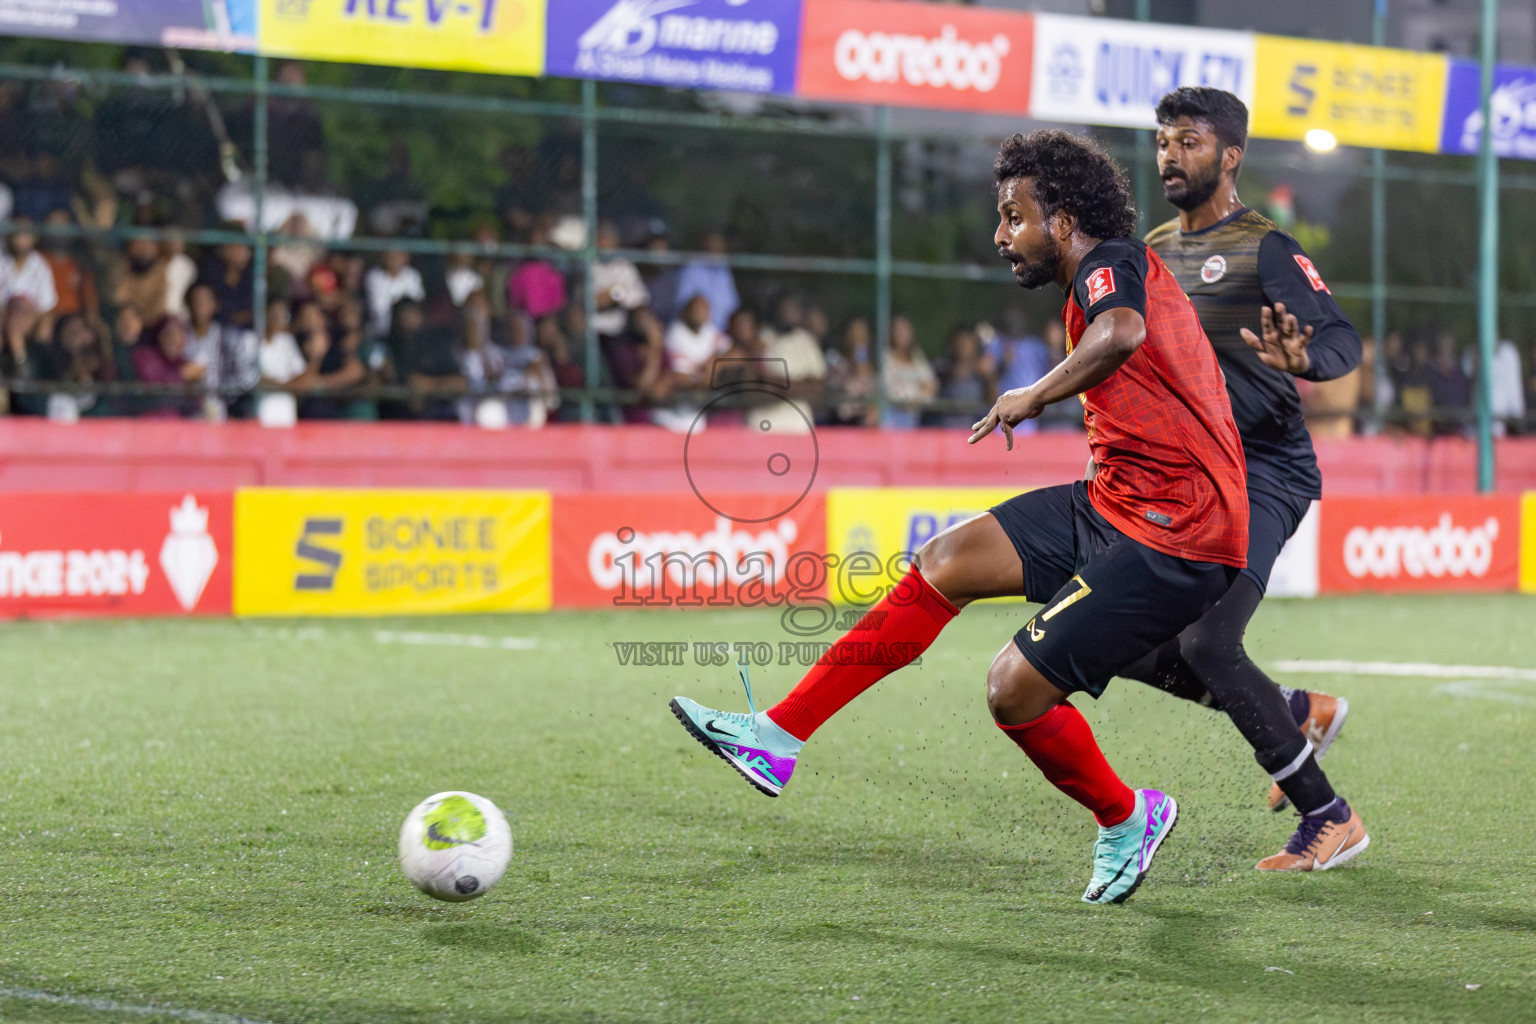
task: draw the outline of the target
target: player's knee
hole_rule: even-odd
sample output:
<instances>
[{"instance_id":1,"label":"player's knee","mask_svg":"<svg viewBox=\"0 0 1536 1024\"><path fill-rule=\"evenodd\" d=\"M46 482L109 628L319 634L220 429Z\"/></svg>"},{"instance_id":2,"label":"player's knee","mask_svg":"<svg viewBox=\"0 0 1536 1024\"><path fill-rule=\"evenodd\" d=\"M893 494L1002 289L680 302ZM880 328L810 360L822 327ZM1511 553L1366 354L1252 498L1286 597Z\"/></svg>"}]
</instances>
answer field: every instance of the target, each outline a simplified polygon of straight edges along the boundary
<instances>
[{"instance_id":1,"label":"player's knee","mask_svg":"<svg viewBox=\"0 0 1536 1024\"><path fill-rule=\"evenodd\" d=\"M1202 682L1228 672L1248 660L1241 636L1228 636L1217 630L1194 628L1180 638L1180 655Z\"/></svg>"},{"instance_id":2,"label":"player's knee","mask_svg":"<svg viewBox=\"0 0 1536 1024\"><path fill-rule=\"evenodd\" d=\"M1005 725L1018 725L1032 720L1047 712L1065 696L1046 682L1019 651L1015 643L1009 641L994 659L987 674L987 700L989 709L995 721Z\"/></svg>"}]
</instances>

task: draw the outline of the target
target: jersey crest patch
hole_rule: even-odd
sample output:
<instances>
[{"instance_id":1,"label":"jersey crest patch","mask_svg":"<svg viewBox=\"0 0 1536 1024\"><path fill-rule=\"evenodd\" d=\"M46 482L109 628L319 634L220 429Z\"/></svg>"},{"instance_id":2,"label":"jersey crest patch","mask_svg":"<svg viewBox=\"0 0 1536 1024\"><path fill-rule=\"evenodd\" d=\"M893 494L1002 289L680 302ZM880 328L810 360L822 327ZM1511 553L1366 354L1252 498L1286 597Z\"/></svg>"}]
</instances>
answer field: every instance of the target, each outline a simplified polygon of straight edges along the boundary
<instances>
[{"instance_id":1,"label":"jersey crest patch","mask_svg":"<svg viewBox=\"0 0 1536 1024\"><path fill-rule=\"evenodd\" d=\"M1219 281L1224 277L1227 270L1227 263L1223 255L1213 255L1206 260L1202 266L1200 272L1201 280L1207 284L1213 284Z\"/></svg>"},{"instance_id":2,"label":"jersey crest patch","mask_svg":"<svg viewBox=\"0 0 1536 1024\"><path fill-rule=\"evenodd\" d=\"M1088 302L1089 306L1094 305L1116 291L1116 286L1111 267L1101 267L1090 274L1086 282Z\"/></svg>"},{"instance_id":3,"label":"jersey crest patch","mask_svg":"<svg viewBox=\"0 0 1536 1024\"><path fill-rule=\"evenodd\" d=\"M1303 255L1295 254L1294 259L1306 276L1314 291L1321 291L1331 294L1331 290L1326 285L1310 259Z\"/></svg>"}]
</instances>

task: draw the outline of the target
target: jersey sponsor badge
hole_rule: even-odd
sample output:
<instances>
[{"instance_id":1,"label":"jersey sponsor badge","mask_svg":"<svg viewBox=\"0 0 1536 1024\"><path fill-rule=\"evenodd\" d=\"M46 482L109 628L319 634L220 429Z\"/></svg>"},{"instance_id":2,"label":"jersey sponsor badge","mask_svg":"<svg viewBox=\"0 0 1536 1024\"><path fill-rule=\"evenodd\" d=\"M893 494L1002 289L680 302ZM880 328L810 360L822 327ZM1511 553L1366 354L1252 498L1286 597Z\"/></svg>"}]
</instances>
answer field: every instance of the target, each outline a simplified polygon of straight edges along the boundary
<instances>
[{"instance_id":1,"label":"jersey sponsor badge","mask_svg":"<svg viewBox=\"0 0 1536 1024\"><path fill-rule=\"evenodd\" d=\"M1214 284L1223 278L1227 269L1227 262L1223 255L1213 255L1206 260L1202 266L1200 272L1201 280L1207 284Z\"/></svg>"},{"instance_id":2,"label":"jersey sponsor badge","mask_svg":"<svg viewBox=\"0 0 1536 1024\"><path fill-rule=\"evenodd\" d=\"M1091 307L1116 291L1116 287L1112 269L1108 267L1101 267L1090 274L1086 282L1087 288L1088 303Z\"/></svg>"},{"instance_id":3,"label":"jersey sponsor badge","mask_svg":"<svg viewBox=\"0 0 1536 1024\"><path fill-rule=\"evenodd\" d=\"M1306 255L1295 254L1294 259L1306 276L1314 291L1322 291L1331 294L1331 290L1326 285L1310 259Z\"/></svg>"}]
</instances>

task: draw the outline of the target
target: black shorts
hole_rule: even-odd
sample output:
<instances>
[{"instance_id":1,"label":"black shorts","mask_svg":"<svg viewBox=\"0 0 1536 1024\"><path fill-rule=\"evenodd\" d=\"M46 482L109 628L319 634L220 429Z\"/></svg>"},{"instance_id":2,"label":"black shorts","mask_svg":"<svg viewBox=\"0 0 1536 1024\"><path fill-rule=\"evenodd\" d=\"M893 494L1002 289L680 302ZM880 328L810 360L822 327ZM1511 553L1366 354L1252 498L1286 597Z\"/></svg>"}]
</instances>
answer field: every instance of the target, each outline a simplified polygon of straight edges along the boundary
<instances>
[{"instance_id":1,"label":"black shorts","mask_svg":"<svg viewBox=\"0 0 1536 1024\"><path fill-rule=\"evenodd\" d=\"M990 510L1010 538L1023 563L1023 587L1026 598L1045 605L1013 638L1020 651L1048 680L1064 691L1083 691L1096 698L1119 670L1179 633L1206 612L1228 589L1240 570L1216 563L1192 561L1159 552L1118 531L1091 504L1083 481L1024 493Z\"/></svg>"},{"instance_id":2,"label":"black shorts","mask_svg":"<svg viewBox=\"0 0 1536 1024\"><path fill-rule=\"evenodd\" d=\"M1247 568L1242 570L1259 584L1261 592L1266 591L1273 566L1283 546L1295 531L1310 508L1312 500L1279 490L1255 485L1256 481L1250 476L1248 491L1250 515L1250 536L1247 554Z\"/></svg>"}]
</instances>

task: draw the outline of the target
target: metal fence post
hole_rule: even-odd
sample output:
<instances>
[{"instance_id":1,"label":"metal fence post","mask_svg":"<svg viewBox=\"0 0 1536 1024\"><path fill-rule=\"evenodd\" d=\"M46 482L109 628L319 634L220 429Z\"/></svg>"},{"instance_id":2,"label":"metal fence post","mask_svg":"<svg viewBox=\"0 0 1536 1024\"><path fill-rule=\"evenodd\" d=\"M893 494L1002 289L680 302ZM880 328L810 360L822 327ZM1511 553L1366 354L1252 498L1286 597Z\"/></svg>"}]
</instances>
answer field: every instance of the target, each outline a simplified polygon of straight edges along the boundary
<instances>
[{"instance_id":1,"label":"metal fence post","mask_svg":"<svg viewBox=\"0 0 1536 1024\"><path fill-rule=\"evenodd\" d=\"M1498 223L1499 201L1498 161L1492 138L1491 100L1497 49L1497 0L1483 0L1481 52L1481 103L1482 123L1479 148L1479 165L1481 185L1481 238L1479 268L1479 372L1477 380L1478 486L1480 492L1491 492L1495 485L1495 462L1492 415L1492 385L1493 363L1497 343L1499 308L1499 246Z\"/></svg>"},{"instance_id":2,"label":"metal fence post","mask_svg":"<svg viewBox=\"0 0 1536 1024\"><path fill-rule=\"evenodd\" d=\"M268 178L268 85L269 81L268 58L258 54L254 59L255 101L253 132L253 178L252 183L254 218L253 229L254 238L252 267L253 275L253 328L259 343L265 338L266 323L268 242L264 222L264 201Z\"/></svg>"},{"instance_id":3,"label":"metal fence post","mask_svg":"<svg viewBox=\"0 0 1536 1024\"><path fill-rule=\"evenodd\" d=\"M882 423L888 407L884 372L887 364L892 316L892 254L891 231L892 198L891 109L883 106L877 109L876 156L876 297L875 320L875 370L877 378L877 405Z\"/></svg>"},{"instance_id":4,"label":"metal fence post","mask_svg":"<svg viewBox=\"0 0 1536 1024\"><path fill-rule=\"evenodd\" d=\"M585 241L583 267L586 286L584 290L585 334L585 383L588 390L599 387L601 382L601 357L595 320L597 309L596 283L598 210L597 175L597 86L594 80L583 80L582 88L582 207L585 230ZM596 417L595 405L591 397L582 399L581 416L584 422L593 422Z\"/></svg>"}]
</instances>

